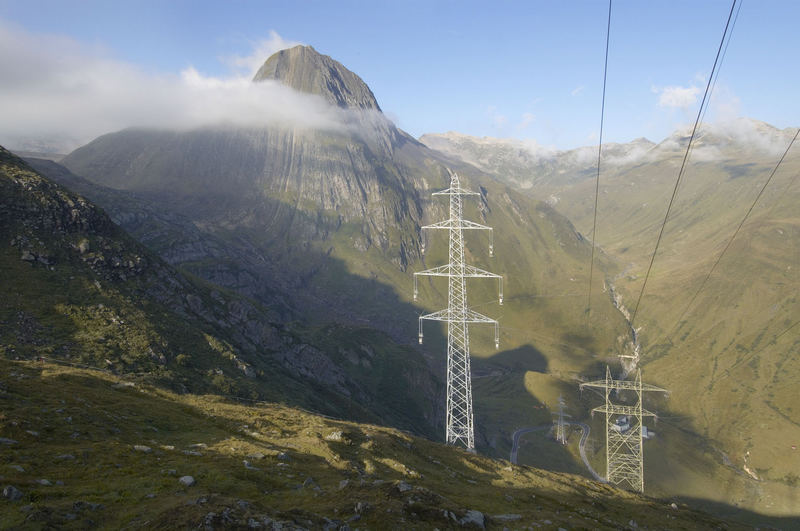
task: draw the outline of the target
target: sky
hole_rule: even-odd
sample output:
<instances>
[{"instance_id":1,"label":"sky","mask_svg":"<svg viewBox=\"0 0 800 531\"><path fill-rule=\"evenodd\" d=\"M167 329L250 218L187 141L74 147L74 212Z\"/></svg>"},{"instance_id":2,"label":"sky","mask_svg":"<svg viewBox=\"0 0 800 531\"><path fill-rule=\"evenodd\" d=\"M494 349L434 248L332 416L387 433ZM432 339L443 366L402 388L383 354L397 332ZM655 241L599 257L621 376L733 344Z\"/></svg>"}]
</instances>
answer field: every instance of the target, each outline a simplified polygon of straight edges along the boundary
<instances>
[{"instance_id":1,"label":"sky","mask_svg":"<svg viewBox=\"0 0 800 531\"><path fill-rule=\"evenodd\" d=\"M48 142L73 148L101 134L131 126L192 127L215 121L299 121L310 126L337 127L337 117L318 103L273 85L252 89L251 74L269 55L281 48L304 43L337 60L366 80L387 116L413 136L454 131L471 135L521 139L544 146L565 150L598 142L608 6L606 1L352 1L184 1L0 0L0 143ZM731 7L731 1L658 1L619 0L613 1L603 142L627 142L642 136L657 142L694 120ZM712 122L746 115L782 128L800 126L800 108L796 95L800 80L794 36L800 15L800 1L743 0L705 119Z\"/></svg>"}]
</instances>

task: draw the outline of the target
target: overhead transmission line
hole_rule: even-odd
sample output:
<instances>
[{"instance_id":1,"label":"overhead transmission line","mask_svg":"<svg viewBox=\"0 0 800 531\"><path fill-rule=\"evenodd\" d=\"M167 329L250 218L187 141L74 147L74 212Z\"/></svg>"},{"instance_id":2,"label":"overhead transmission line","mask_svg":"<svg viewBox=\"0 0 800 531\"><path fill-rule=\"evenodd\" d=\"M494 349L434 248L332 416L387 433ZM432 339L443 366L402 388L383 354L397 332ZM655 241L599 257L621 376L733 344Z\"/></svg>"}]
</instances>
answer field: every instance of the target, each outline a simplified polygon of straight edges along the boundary
<instances>
[{"instance_id":1,"label":"overhead transmission line","mask_svg":"<svg viewBox=\"0 0 800 531\"><path fill-rule=\"evenodd\" d=\"M731 371L735 369L745 362L751 359L756 355L764 351L774 343L781 337L799 325L800 325L800 321L796 321L777 334L761 348L741 358L728 368L724 370L726 371L716 380L719 381L731 375Z\"/></svg>"},{"instance_id":2,"label":"overhead transmission line","mask_svg":"<svg viewBox=\"0 0 800 531\"><path fill-rule=\"evenodd\" d=\"M800 133L800 128L799 128L762 187L724 248L717 258L709 271L685 308L678 318L673 328L667 336L667 340L679 326L681 321L688 311L702 290L736 237L753 210L782 163Z\"/></svg>"},{"instance_id":3,"label":"overhead transmission line","mask_svg":"<svg viewBox=\"0 0 800 531\"><path fill-rule=\"evenodd\" d=\"M594 208L592 233L589 283L586 316L588 325L591 307L592 285L594 256L596 240L596 230L599 190L600 172L601 154L603 134L604 118L604 113L606 90L609 48L611 18L612 10L612 0L609 0L605 54L603 85L601 105L601 114L599 138L597 161L597 167Z\"/></svg>"},{"instance_id":4,"label":"overhead transmission line","mask_svg":"<svg viewBox=\"0 0 800 531\"><path fill-rule=\"evenodd\" d=\"M728 38L725 44L720 60L720 65L724 62L730 42L732 33L735 29L736 23L737 23L742 4L742 0L740 0L728 33ZM716 75L713 75L713 80L711 85L710 94L714 92L719 75L719 69L717 69ZM700 123L705 122L705 116L708 110L709 105L706 105L705 109L702 110L702 114L700 118ZM691 151L689 155L691 157Z\"/></svg>"},{"instance_id":5,"label":"overhead transmission line","mask_svg":"<svg viewBox=\"0 0 800 531\"><path fill-rule=\"evenodd\" d=\"M709 99L711 85L717 71L717 66L721 64L720 60L723 48L727 37L737 0L733 0L722 37L716 55L701 103L683 159L673 190L668 206L644 280L631 318L630 325L633 330L639 306L642 299L665 228L673 204L689 157L694 139L696 135L700 120Z\"/></svg>"}]
</instances>

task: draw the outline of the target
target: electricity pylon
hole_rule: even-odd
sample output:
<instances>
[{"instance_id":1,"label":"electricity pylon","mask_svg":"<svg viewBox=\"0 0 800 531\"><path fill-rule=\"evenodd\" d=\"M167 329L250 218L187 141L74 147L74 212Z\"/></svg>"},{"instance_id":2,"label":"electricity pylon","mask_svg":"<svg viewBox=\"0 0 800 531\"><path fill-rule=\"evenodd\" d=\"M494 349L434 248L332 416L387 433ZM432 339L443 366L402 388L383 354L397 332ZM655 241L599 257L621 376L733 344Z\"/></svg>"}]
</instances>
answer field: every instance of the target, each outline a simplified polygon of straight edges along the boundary
<instances>
[{"instance_id":1,"label":"electricity pylon","mask_svg":"<svg viewBox=\"0 0 800 531\"><path fill-rule=\"evenodd\" d=\"M565 428L565 417L570 417L570 415L563 412L566 406L563 396L559 396L558 401L558 412L551 412L557 416L556 431L556 441L566 446L567 442Z\"/></svg>"},{"instance_id":2,"label":"electricity pylon","mask_svg":"<svg viewBox=\"0 0 800 531\"><path fill-rule=\"evenodd\" d=\"M637 369L634 381L613 379L608 365L605 379L580 384L580 388L590 387L605 389L605 405L593 409L593 412L605 413L606 423L606 481L617 486L628 485L633 491L644 492L643 459L643 427L642 420L644 416L656 416L651 412L642 408L642 397L644 391L669 392L658 387L641 383L641 370ZM612 403L611 398L612 391L634 391L636 403L632 406Z\"/></svg>"},{"instance_id":3,"label":"electricity pylon","mask_svg":"<svg viewBox=\"0 0 800 531\"><path fill-rule=\"evenodd\" d=\"M448 340L447 349L447 382L446 443L454 445L460 442L469 450L474 452L474 434L468 323L493 323L495 327L495 347L499 349L499 325L497 321L469 309L467 305L466 278L496 278L499 282L499 304L503 303L502 276L465 264L464 253L463 230L489 230L491 242L492 228L462 219L462 196L478 196L478 193L461 188L458 176L450 171L450 188L431 194L449 196L449 219L421 228L426 229L443 229L449 231L449 264L414 273L414 300L418 296L417 276L435 276L448 278L448 308L419 317L419 344L423 343L423 320L447 321ZM489 254L493 257L493 243L489 244Z\"/></svg>"}]
</instances>

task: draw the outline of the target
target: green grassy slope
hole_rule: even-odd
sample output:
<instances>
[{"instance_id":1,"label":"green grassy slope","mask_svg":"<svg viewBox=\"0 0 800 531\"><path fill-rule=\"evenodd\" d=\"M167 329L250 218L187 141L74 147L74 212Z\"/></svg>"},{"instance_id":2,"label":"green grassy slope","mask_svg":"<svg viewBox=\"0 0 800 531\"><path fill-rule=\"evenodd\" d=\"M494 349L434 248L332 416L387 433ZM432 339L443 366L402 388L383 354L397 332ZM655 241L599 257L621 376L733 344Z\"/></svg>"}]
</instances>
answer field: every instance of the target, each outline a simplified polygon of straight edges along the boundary
<instances>
[{"instance_id":1,"label":"green grassy slope","mask_svg":"<svg viewBox=\"0 0 800 531\"><path fill-rule=\"evenodd\" d=\"M642 360L651 381L672 389L671 410L692 417L691 428L721 445L740 469L747 465L760 479L788 483L800 473L791 445L800 442L800 412L791 407L795 393L787 383L800 377L800 329L792 326L800 313L800 275L797 270L800 263L800 218L797 212L798 190L794 179L800 160L795 154L786 161L734 241L691 306L685 311L777 161L761 156L742 174L735 173L733 162L695 164L689 168L671 216L637 318L645 351ZM656 233L665 208L635 209L635 204L661 204L669 176L675 177L673 158L659 166L648 167L647 176L661 176L659 182L623 193L624 181L633 181L644 173L640 168L608 181L601 203L613 196L613 206L605 208L606 236L599 239L609 253L630 264L626 275L617 282L630 308L638 297ZM614 213L635 212L629 219Z\"/></svg>"},{"instance_id":2,"label":"green grassy slope","mask_svg":"<svg viewBox=\"0 0 800 531\"><path fill-rule=\"evenodd\" d=\"M793 385L800 374L800 325L794 326L800 314L797 295L800 291L800 221L797 208L800 192L796 178L800 165L795 145L744 226L693 304L684 312L765 182L792 135L756 123L757 134L747 144L713 131L702 131L680 186L635 323L640 335L645 380L671 390L664 414L679 417L679 427L719 451L696 452L696 444L678 437L667 455L679 456L692 451L713 471L713 484L730 484L730 488L713 490L715 498L777 514L797 512L797 448L800 444L800 424ZM689 138L675 136L654 148L646 155L628 163L611 162L612 154L606 154L602 168L598 206L597 240L603 252L620 265L605 278L614 284L629 312L633 311ZM555 194L556 208L567 215L580 233L591 233L594 208L594 176L565 175L560 188L528 189L528 194ZM648 485L660 492L689 492L698 497L709 491L706 481L686 466L684 472L674 474L663 468L653 468ZM762 148L769 138L774 141L769 153ZM666 450L670 442L652 447ZM729 471L738 472L732 480Z\"/></svg>"},{"instance_id":3,"label":"green grassy slope","mask_svg":"<svg viewBox=\"0 0 800 531\"><path fill-rule=\"evenodd\" d=\"M479 528L461 521L472 515L489 529L550 528L618 529L634 527L656 529L746 529L741 525L713 518L679 503L642 497L567 474L552 473L477 456L387 428L330 419L270 403L244 407L209 396L177 394L127 381L109 374L44 363L0 360L0 435L4 449L0 456L0 484L19 490L19 499L0 498L2 528L33 529L56 527L62 529L104 528L167 529L186 527L243 528L256 525L300 529L340 528L343 524L364 529L428 529ZM178 479L191 475L195 483L186 487Z\"/></svg>"}]
</instances>

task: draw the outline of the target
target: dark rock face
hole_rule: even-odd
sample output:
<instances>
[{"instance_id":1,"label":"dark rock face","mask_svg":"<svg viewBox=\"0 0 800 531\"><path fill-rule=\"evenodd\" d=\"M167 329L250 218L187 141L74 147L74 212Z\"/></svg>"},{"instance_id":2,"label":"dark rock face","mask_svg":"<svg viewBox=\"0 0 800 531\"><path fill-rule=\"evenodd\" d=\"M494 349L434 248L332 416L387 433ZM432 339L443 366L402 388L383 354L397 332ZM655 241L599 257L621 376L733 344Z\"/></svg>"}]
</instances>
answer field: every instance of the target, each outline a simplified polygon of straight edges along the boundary
<instances>
[{"instance_id":1,"label":"dark rock face","mask_svg":"<svg viewBox=\"0 0 800 531\"><path fill-rule=\"evenodd\" d=\"M322 96L331 104L344 108L374 109L380 111L380 108L372 92L361 78L330 57L319 53L312 46L297 46L290 49L280 51L268 58L255 75L252 81L277 80L298 91Z\"/></svg>"},{"instance_id":2,"label":"dark rock face","mask_svg":"<svg viewBox=\"0 0 800 531\"><path fill-rule=\"evenodd\" d=\"M136 371L182 391L221 391L225 393L302 402L307 407L342 415L341 406L374 423L382 413L389 424L395 415L373 391L370 379L355 379L355 369L336 365L337 350L305 341L308 332L276 323L273 313L253 301L198 284L181 274L134 240L93 203L36 173L30 165L0 147L0 261L11 262L20 272L10 279L16 299L0 303L0 346L13 339L13 349L0 348L0 352L33 359L43 353L49 358L65 357L96 367L105 363L116 371ZM154 220L163 203L138 202L148 206L143 210L132 210L144 230L153 232L153 239L192 238L178 234L185 225L175 225L173 214ZM195 251L208 260L207 252L235 270L239 266L226 255L228 250L213 240ZM406 367L409 395L413 379L436 385L425 367ZM53 163L45 166L72 185L91 186ZM45 296L27 294L42 281L54 286ZM422 412L412 420L424 432L430 430ZM53 306L70 315L70 321L51 315ZM110 195L112 202L131 198ZM409 417L403 410L396 417Z\"/></svg>"},{"instance_id":3,"label":"dark rock face","mask_svg":"<svg viewBox=\"0 0 800 531\"><path fill-rule=\"evenodd\" d=\"M314 278L339 266L335 258L348 254L380 253L400 271L421 255L418 230L423 220L423 179L438 186L446 174L443 165L418 163L420 147L413 144L395 144L391 137L381 136L386 145L400 146L393 157L355 136L305 131L210 128L182 133L159 131L127 130L102 137L74 152L64 162L70 170L103 186L134 193L143 200L106 202L87 189L82 191L105 206L122 226L161 254L164 259L210 281L275 306L277 292L306 295L313 291ZM338 294L315 293L329 305L344 306ZM319 302L295 300L302 311L319 306Z\"/></svg>"}]
</instances>

